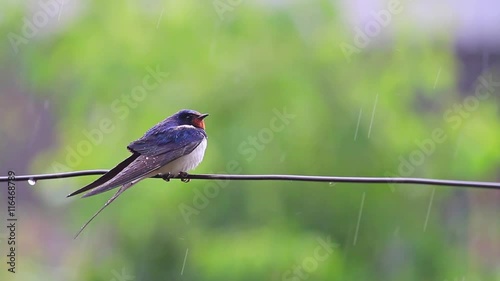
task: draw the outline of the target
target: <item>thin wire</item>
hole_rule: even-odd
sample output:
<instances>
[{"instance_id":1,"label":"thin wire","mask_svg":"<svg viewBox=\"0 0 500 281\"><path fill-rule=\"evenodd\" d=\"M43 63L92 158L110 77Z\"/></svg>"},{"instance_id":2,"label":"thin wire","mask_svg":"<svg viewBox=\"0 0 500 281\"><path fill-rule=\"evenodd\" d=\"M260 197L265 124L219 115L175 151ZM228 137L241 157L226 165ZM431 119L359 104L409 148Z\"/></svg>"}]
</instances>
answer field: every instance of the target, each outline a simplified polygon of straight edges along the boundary
<instances>
[{"instance_id":1,"label":"thin wire","mask_svg":"<svg viewBox=\"0 0 500 281\"><path fill-rule=\"evenodd\" d=\"M447 186L494 189L500 189L500 183L494 182L463 181L455 180L432 179L422 178L401 178L379 177L345 177L323 176L289 175L246 175L224 174L189 174L186 176L175 176L172 178L184 179L215 180L252 180L275 181L295 181L318 182L343 183L356 183L379 184L411 184L428 185ZM105 174L109 170L84 170L86 171L33 175L25 175L10 177L11 181L33 181L52 179L57 179L82 176ZM4 182L9 181L9 176L1 176L0 182ZM158 175L153 178L161 178Z\"/></svg>"}]
</instances>

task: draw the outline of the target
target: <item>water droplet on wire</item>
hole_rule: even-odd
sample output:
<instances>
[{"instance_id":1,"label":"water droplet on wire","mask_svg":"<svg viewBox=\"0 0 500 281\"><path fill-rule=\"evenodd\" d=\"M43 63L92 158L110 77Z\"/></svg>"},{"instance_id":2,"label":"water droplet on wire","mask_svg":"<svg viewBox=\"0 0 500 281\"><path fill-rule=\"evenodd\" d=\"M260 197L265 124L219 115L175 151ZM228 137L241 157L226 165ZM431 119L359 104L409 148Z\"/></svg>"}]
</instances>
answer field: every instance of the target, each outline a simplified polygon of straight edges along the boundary
<instances>
[{"instance_id":1,"label":"water droplet on wire","mask_svg":"<svg viewBox=\"0 0 500 281\"><path fill-rule=\"evenodd\" d=\"M36 180L32 178L31 177L28 181L28 184L32 186L34 186L36 184Z\"/></svg>"}]
</instances>

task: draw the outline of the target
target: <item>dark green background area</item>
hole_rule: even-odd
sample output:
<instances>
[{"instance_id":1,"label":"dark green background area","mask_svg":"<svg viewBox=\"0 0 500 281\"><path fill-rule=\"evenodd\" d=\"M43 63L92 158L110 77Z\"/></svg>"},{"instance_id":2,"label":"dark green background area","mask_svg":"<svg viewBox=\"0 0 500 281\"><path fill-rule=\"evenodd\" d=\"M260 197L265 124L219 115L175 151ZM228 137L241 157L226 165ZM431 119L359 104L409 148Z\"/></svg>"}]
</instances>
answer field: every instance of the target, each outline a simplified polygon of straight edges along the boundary
<instances>
[{"instance_id":1,"label":"dark green background area","mask_svg":"<svg viewBox=\"0 0 500 281\"><path fill-rule=\"evenodd\" d=\"M129 155L126 146L158 122L184 107L211 114L206 120L208 145L203 163L192 173L292 174L347 176L400 176L492 181L498 180L500 126L497 100L500 78L493 64L482 64L476 75L462 87L468 65L462 62L452 32L437 30L422 31L416 23L405 20L412 14L407 6L363 46L356 45L356 28L364 29L365 25L349 23L343 5L329 1L258 2L222 1L123 1L88 1L66 4L60 15L47 7L47 23L35 27L31 38L25 34L27 21L44 9L37 3L27 7L16 4L1 4L0 85L0 164L3 171L14 170L18 174L97 169L109 169ZM85 177L40 181L33 187L21 182L17 186L17 239L18 273L11 275L2 261L1 280L455 280L497 280L500 276L500 195L498 191L409 185L242 181L217 182L194 180L187 184L148 178L126 192L91 224L76 241L72 238L84 222L112 196L112 192L85 199L64 197L97 177ZM0 230L1 255L6 256L6 229ZM2 193L0 213L6 215L6 193ZM342 46L357 48L354 53L346 53ZM321 241L331 241L329 249Z\"/></svg>"}]
</instances>

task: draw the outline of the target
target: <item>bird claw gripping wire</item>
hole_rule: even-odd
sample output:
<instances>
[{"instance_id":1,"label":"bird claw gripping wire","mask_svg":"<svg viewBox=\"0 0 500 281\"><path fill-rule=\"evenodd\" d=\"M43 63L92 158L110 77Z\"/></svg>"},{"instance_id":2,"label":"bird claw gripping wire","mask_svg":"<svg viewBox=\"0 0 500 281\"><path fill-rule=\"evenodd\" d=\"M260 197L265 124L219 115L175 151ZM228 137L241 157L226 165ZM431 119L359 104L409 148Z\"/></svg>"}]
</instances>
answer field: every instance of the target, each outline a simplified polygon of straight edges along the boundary
<instances>
[{"instance_id":1,"label":"bird claw gripping wire","mask_svg":"<svg viewBox=\"0 0 500 281\"><path fill-rule=\"evenodd\" d=\"M184 172L180 172L178 175L181 179L182 182L186 183L190 182L190 179L186 177L190 176L189 175L188 173Z\"/></svg>"},{"instance_id":2,"label":"bird claw gripping wire","mask_svg":"<svg viewBox=\"0 0 500 281\"><path fill-rule=\"evenodd\" d=\"M173 175L169 172L169 173L161 175L161 178L167 182L169 182L172 177L173 179Z\"/></svg>"}]
</instances>

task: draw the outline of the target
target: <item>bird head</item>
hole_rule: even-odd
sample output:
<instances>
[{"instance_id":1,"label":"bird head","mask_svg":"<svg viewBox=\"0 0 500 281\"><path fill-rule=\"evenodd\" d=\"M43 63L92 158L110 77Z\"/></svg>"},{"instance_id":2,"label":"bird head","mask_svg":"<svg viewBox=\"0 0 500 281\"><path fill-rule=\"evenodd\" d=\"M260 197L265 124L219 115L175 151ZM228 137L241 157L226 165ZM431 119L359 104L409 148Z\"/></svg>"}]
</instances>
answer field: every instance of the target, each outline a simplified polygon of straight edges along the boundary
<instances>
[{"instance_id":1,"label":"bird head","mask_svg":"<svg viewBox=\"0 0 500 281\"><path fill-rule=\"evenodd\" d=\"M172 116L172 117L178 125L191 125L198 128L205 129L205 124L203 120L204 118L208 116L208 114L202 114L198 112L197 111L184 109L178 112Z\"/></svg>"}]
</instances>

